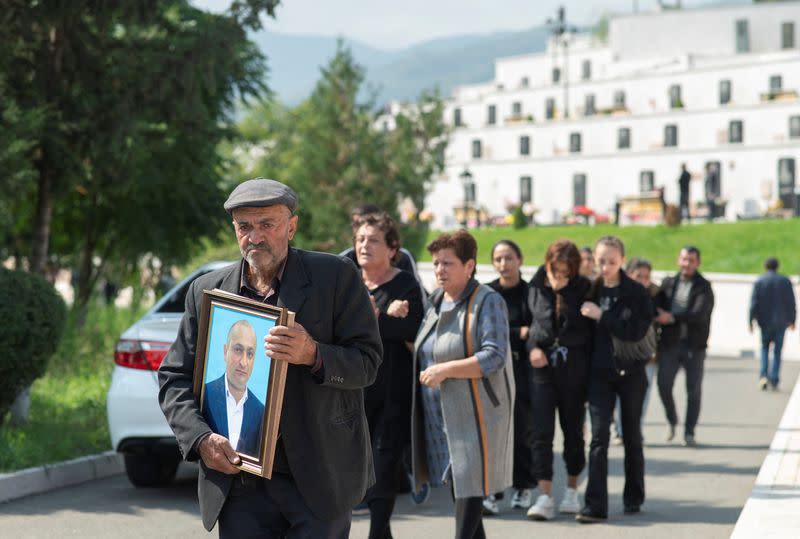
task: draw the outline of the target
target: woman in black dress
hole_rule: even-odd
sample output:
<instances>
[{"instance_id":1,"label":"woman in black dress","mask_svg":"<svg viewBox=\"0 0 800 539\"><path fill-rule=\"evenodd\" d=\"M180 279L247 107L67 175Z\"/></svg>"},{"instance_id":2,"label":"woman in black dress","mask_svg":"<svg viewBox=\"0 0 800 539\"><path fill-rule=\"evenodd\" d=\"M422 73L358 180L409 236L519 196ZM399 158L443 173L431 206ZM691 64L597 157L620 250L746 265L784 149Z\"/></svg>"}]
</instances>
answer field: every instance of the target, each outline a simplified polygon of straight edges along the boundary
<instances>
[{"instance_id":1,"label":"woman in black dress","mask_svg":"<svg viewBox=\"0 0 800 539\"><path fill-rule=\"evenodd\" d=\"M365 389L365 406L371 439L376 477L376 482L367 492L365 499L370 511L370 539L391 539L390 522L397 491L403 488L397 478L403 478L403 455L410 443L411 388L413 383L411 347L407 343L413 342L422 319L423 309L420 286L413 275L393 266L400 246L399 235L394 221L384 213L363 215L354 224L354 249L364 282L369 291L378 321L384 355L375 383Z\"/></svg>"},{"instance_id":2,"label":"woman in black dress","mask_svg":"<svg viewBox=\"0 0 800 539\"><path fill-rule=\"evenodd\" d=\"M510 507L526 509L531 505L531 490L537 482L533 472L531 399L530 392L530 382L531 368L527 359L526 342L531 321L531 315L528 305L528 284L522 277L520 269L523 261L523 256L520 248L514 241L504 239L497 242L492 248L491 257L492 263L500 278L487 284L500 294L505 301L508 312L510 347L512 351L513 369L516 387L514 415L513 494ZM496 500L498 495L492 495L484 500L484 512L488 514L497 514L499 510Z\"/></svg>"}]
</instances>

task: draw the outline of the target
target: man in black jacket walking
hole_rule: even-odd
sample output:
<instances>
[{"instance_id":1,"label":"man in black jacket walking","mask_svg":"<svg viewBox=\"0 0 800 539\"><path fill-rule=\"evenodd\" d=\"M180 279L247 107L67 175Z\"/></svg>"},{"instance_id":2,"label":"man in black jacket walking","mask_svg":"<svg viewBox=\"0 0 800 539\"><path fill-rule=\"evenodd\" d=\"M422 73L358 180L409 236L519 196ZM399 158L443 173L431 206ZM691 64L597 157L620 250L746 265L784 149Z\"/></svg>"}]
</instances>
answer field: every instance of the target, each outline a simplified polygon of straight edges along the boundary
<instances>
[{"instance_id":1,"label":"man in black jacket walking","mask_svg":"<svg viewBox=\"0 0 800 539\"><path fill-rule=\"evenodd\" d=\"M696 446L695 429L700 412L702 379L714 297L711 285L698 271L701 261L700 250L693 246L686 246L680 252L678 259L680 270L676 276L664 278L656 302L658 310L657 322L663 327L658 348L658 389L669 424L666 441L674 439L677 414L672 391L676 375L681 365L686 370L687 406L684 433L684 443L688 446Z\"/></svg>"}]
</instances>

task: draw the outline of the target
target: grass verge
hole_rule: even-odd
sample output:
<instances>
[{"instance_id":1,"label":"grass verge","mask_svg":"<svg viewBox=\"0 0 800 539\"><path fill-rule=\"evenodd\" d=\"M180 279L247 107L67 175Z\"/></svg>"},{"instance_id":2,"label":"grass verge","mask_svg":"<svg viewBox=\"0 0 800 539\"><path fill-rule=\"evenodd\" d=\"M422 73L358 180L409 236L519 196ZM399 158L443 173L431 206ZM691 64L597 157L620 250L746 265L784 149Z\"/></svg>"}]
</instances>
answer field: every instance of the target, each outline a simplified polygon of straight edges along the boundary
<instances>
[{"instance_id":1,"label":"grass verge","mask_svg":"<svg viewBox=\"0 0 800 539\"><path fill-rule=\"evenodd\" d=\"M489 263L492 244L501 239L511 239L519 244L526 259L525 264L536 265L540 263L549 244L558 238L569 238L579 246L592 245L602 235L617 235L625 242L627 256L645 256L657 270L672 270L676 268L677 254L682 246L690 244L697 246L702 252L702 271L726 273L759 273L763 271L763 261L771 255L780 259L782 273L800 274L800 251L794 248L800 236L800 219L786 220L754 221L689 225L672 228L664 226L636 226L618 227L613 225L583 226L532 227L519 230L508 228L494 228L471 230L478 243L478 263ZM430 255L425 251L417 253L421 260L430 261ZM434 238L439 232L430 232L429 241Z\"/></svg>"},{"instance_id":2,"label":"grass verge","mask_svg":"<svg viewBox=\"0 0 800 539\"><path fill-rule=\"evenodd\" d=\"M105 400L111 377L114 347L120 334L145 312L142 308L119 309L96 303L90 307L84 326L80 329L76 328L73 316L69 319L58 350L48 366L46 374L34 383L31 390L31 406L28 424L18 428L0 427L0 472L12 471L70 459L110 449Z\"/></svg>"}]
</instances>

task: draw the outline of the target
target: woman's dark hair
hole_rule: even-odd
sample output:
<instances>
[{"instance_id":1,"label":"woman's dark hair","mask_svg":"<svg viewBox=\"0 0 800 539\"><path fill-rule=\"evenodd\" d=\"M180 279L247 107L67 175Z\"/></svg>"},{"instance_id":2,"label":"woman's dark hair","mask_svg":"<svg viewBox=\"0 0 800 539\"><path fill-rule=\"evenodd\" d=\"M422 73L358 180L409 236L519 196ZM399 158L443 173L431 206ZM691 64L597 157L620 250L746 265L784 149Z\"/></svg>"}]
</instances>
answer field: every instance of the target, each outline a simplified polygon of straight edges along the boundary
<instances>
[{"instance_id":1,"label":"woman's dark hair","mask_svg":"<svg viewBox=\"0 0 800 539\"><path fill-rule=\"evenodd\" d=\"M584 246L580 248L580 252L588 254L589 256L593 256L593 251L591 247L589 246Z\"/></svg>"},{"instance_id":2,"label":"woman's dark hair","mask_svg":"<svg viewBox=\"0 0 800 539\"><path fill-rule=\"evenodd\" d=\"M630 274L641 269L647 269L648 271L652 271L652 265L647 259L639 257L632 257L627 264L625 268L626 273Z\"/></svg>"},{"instance_id":3,"label":"woman's dark hair","mask_svg":"<svg viewBox=\"0 0 800 539\"><path fill-rule=\"evenodd\" d=\"M452 249L463 265L468 261L477 259L477 243L473 236L463 229L461 229L452 234L444 233L440 235L428 244L426 248L431 255L445 249ZM474 277L475 269L472 275Z\"/></svg>"},{"instance_id":4,"label":"woman's dark hair","mask_svg":"<svg viewBox=\"0 0 800 539\"><path fill-rule=\"evenodd\" d=\"M523 258L522 252L518 244L511 240L505 239L501 239L494 244L491 250L490 256L490 260L493 260L495 250L499 247L504 245L510 248L517 256L521 261Z\"/></svg>"},{"instance_id":5,"label":"woman's dark hair","mask_svg":"<svg viewBox=\"0 0 800 539\"><path fill-rule=\"evenodd\" d=\"M355 237L358 230L365 225L371 226L383 232L385 243L391 249L396 249L395 253L390 262L393 266L399 257L399 251L401 244L398 229L394 220L387 214L383 212L371 213L362 216L354 220L353 225L353 240L355 243Z\"/></svg>"},{"instance_id":6,"label":"woman's dark hair","mask_svg":"<svg viewBox=\"0 0 800 539\"><path fill-rule=\"evenodd\" d=\"M624 244L620 238L612 235L607 235L609 236L604 236L598 239L595 245L595 249L600 245L610 246L618 249L622 257L626 256L625 255L625 251Z\"/></svg>"},{"instance_id":7,"label":"woman's dark hair","mask_svg":"<svg viewBox=\"0 0 800 539\"><path fill-rule=\"evenodd\" d=\"M545 267L548 268L556 263L564 263L567 267L568 279L571 279L579 273L581 264L581 255L579 250L573 242L567 239L560 239L549 245L544 258Z\"/></svg>"}]
</instances>

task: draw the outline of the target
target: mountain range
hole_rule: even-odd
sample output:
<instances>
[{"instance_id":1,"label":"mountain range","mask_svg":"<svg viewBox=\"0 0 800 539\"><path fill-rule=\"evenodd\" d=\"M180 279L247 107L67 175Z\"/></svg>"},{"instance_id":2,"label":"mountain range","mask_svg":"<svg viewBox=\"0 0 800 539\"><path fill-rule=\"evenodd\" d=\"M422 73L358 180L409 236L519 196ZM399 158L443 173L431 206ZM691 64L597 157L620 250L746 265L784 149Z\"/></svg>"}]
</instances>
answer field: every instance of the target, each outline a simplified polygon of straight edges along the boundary
<instances>
[{"instance_id":1,"label":"mountain range","mask_svg":"<svg viewBox=\"0 0 800 539\"><path fill-rule=\"evenodd\" d=\"M438 86L443 96L447 96L458 85L490 81L494 74L494 62L495 58L544 51L549 32L546 27L534 27L527 30L464 35L431 40L399 50L383 50L352 39L342 38L351 51L356 62L366 69L366 83L377 92L378 104L392 100L406 101L415 99L422 90ZM280 102L295 106L309 95L320 76L320 69L335 55L337 38L311 35L293 35L262 31L250 36L267 57L269 68L268 84Z\"/></svg>"}]
</instances>

